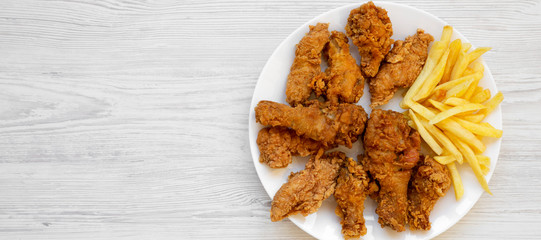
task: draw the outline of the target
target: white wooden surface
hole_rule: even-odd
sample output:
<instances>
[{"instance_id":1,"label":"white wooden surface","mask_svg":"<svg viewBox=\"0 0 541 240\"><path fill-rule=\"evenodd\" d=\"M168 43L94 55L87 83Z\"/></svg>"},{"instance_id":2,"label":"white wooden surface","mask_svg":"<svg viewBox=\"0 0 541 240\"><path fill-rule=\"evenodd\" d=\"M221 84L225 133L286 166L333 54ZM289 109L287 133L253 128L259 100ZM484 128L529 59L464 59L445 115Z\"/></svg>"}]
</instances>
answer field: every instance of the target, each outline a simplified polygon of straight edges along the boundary
<instances>
[{"instance_id":1,"label":"white wooden surface","mask_svg":"<svg viewBox=\"0 0 541 240\"><path fill-rule=\"evenodd\" d=\"M275 47L296 28L315 16L353 1L286 0L280 1L69 1L36 1L4 0L0 3L0 239L312 239L288 220L276 223L269 221L270 201L256 175L249 150L247 125L250 100L260 71ZM465 0L433 1L398 1L427 11L444 19L464 34L475 46L493 46L485 58L504 96L504 137L499 161L490 185L495 196L484 195L467 216L437 239L538 239L541 234L541 112L541 4L540 0L502 1L473 1Z\"/></svg>"}]
</instances>

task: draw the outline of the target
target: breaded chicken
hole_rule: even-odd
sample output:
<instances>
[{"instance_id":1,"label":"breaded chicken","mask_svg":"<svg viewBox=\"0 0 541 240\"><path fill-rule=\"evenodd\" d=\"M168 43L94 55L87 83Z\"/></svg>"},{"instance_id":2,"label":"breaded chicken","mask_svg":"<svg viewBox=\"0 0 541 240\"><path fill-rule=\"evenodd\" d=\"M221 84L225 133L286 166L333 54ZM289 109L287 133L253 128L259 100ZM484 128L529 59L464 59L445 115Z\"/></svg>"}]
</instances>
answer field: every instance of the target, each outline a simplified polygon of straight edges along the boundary
<instances>
[{"instance_id":1,"label":"breaded chicken","mask_svg":"<svg viewBox=\"0 0 541 240\"><path fill-rule=\"evenodd\" d=\"M450 187L451 185L451 175L446 167L427 156L421 158L421 160L418 165L413 171L414 172L410 183L408 195L408 223L411 230L421 229L422 230L430 230L431 227L429 217L432 210L438 199L444 196Z\"/></svg>"},{"instance_id":2,"label":"breaded chicken","mask_svg":"<svg viewBox=\"0 0 541 240\"><path fill-rule=\"evenodd\" d=\"M295 57L288 76L286 87L286 101L292 106L304 103L310 97L312 90L310 85L312 81L317 81L317 79L321 79L325 76L320 67L321 61L321 52L329 40L328 23L319 23L315 26L309 26L310 30L301 40L297 45L295 53Z\"/></svg>"},{"instance_id":3,"label":"breaded chicken","mask_svg":"<svg viewBox=\"0 0 541 240\"><path fill-rule=\"evenodd\" d=\"M293 173L289 176L288 181L276 193L271 204L271 221L279 221L288 216L299 213L305 216L317 211L324 200L334 193L337 179L339 171L344 162L346 157L344 153L340 152L334 152L320 156L318 155L313 156L306 165L305 169L299 172Z\"/></svg>"},{"instance_id":4,"label":"breaded chicken","mask_svg":"<svg viewBox=\"0 0 541 240\"><path fill-rule=\"evenodd\" d=\"M327 45L324 50L325 53L328 57L328 67L325 72L326 76L323 83L318 83L314 84L316 93L319 95L325 93L326 98L332 105L340 103L338 102L349 103L357 103L363 94L364 84L364 79L360 69L356 62L355 58L350 54L349 48L348 39L344 33L336 31L332 31L329 43Z\"/></svg>"},{"instance_id":5,"label":"breaded chicken","mask_svg":"<svg viewBox=\"0 0 541 240\"><path fill-rule=\"evenodd\" d=\"M259 162L267 164L270 168L282 168L288 166L292 161L292 156L308 156L317 153L320 148L326 150L332 147L324 147L321 143L306 137L298 136L294 130L284 127L268 127L260 130L258 134L257 142L260 152Z\"/></svg>"},{"instance_id":6,"label":"breaded chicken","mask_svg":"<svg viewBox=\"0 0 541 240\"><path fill-rule=\"evenodd\" d=\"M338 144L351 148L353 142L355 142L362 133L367 119L367 115L362 106L358 105L345 103L334 106L327 106L315 100L306 106L291 107L284 104L268 101L260 101L255 109L256 122L260 123L267 126L279 126L288 127L294 130L299 135L310 138L322 143L326 147Z\"/></svg>"},{"instance_id":7,"label":"breaded chicken","mask_svg":"<svg viewBox=\"0 0 541 240\"><path fill-rule=\"evenodd\" d=\"M377 190L377 185L373 182L371 182L369 177L363 166L351 158L348 158L344 166L340 171L334 196L336 200L337 204L335 212L341 219L342 233L345 239L356 238L366 234L367 230L365 225L365 221L363 213L364 209L364 201L368 195Z\"/></svg>"},{"instance_id":8,"label":"breaded chicken","mask_svg":"<svg viewBox=\"0 0 541 240\"><path fill-rule=\"evenodd\" d=\"M376 213L380 216L378 221L382 227L388 226L397 231L404 231L406 222L408 201L407 197L408 189L408 185L411 175L412 169L417 163L419 159L420 149L420 135L407 124L407 119L400 113L389 110L374 109L367 123L364 139L365 156L363 160L363 165L377 182L379 186L379 191L374 196L377 203Z\"/></svg>"},{"instance_id":9,"label":"breaded chicken","mask_svg":"<svg viewBox=\"0 0 541 240\"><path fill-rule=\"evenodd\" d=\"M348 20L346 27L346 33L348 37L352 39L353 44L357 46L361 57L361 69L365 77L374 77L377 73L381 62L389 51L393 42L391 36L393 35L392 24L385 9L375 6L373 2L370 1L351 11Z\"/></svg>"},{"instance_id":10,"label":"breaded chicken","mask_svg":"<svg viewBox=\"0 0 541 240\"><path fill-rule=\"evenodd\" d=\"M416 34L408 37L403 41L399 40L395 42L393 47L382 63L378 73L374 78L369 79L369 88L371 95L371 108L385 104L390 100L399 88L406 88L411 86L421 71L424 65L428 55L428 47L433 38L430 34L424 33L423 29L418 29Z\"/></svg>"}]
</instances>

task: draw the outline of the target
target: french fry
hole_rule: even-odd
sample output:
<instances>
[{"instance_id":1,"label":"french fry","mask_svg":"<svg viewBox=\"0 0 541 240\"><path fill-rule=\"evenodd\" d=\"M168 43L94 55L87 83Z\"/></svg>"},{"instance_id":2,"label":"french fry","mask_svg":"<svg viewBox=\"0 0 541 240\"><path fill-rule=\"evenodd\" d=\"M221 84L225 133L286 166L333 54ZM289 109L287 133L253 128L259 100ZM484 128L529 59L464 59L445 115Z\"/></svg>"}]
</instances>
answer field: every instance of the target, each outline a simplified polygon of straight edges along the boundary
<instances>
[{"instance_id":1,"label":"french fry","mask_svg":"<svg viewBox=\"0 0 541 240\"><path fill-rule=\"evenodd\" d=\"M470 75L475 73L475 70L469 67L468 67L464 70L463 75L464 76Z\"/></svg>"},{"instance_id":2,"label":"french fry","mask_svg":"<svg viewBox=\"0 0 541 240\"><path fill-rule=\"evenodd\" d=\"M478 86L479 82L482 79L474 78L474 81L470 85L466 91L463 96L464 99L469 100L470 100L473 95L474 92L476 87Z\"/></svg>"},{"instance_id":3,"label":"french fry","mask_svg":"<svg viewBox=\"0 0 541 240\"><path fill-rule=\"evenodd\" d=\"M436 108L440 111L442 112L445 111L449 110L453 107L444 104L440 102L432 100L432 99L427 100Z\"/></svg>"},{"instance_id":4,"label":"french fry","mask_svg":"<svg viewBox=\"0 0 541 240\"><path fill-rule=\"evenodd\" d=\"M472 147L476 152L481 153L485 151L486 150L486 146L472 133L466 129L456 122L451 119L446 119L437 123L436 125L440 128L445 131L453 134L459 138L462 141L466 143Z\"/></svg>"},{"instance_id":5,"label":"french fry","mask_svg":"<svg viewBox=\"0 0 541 240\"><path fill-rule=\"evenodd\" d=\"M479 47L467 54L468 65L469 64L473 62L477 59L482 55L491 49L490 47Z\"/></svg>"},{"instance_id":6,"label":"french fry","mask_svg":"<svg viewBox=\"0 0 541 240\"><path fill-rule=\"evenodd\" d=\"M433 112L424 106L416 102L411 101L408 105L414 111L426 119L431 119L436 115Z\"/></svg>"},{"instance_id":7,"label":"french fry","mask_svg":"<svg viewBox=\"0 0 541 240\"><path fill-rule=\"evenodd\" d=\"M446 98L453 97L460 97L464 95L468 88L475 80L476 79L472 76L471 78L464 82L452 88L446 92Z\"/></svg>"},{"instance_id":8,"label":"french fry","mask_svg":"<svg viewBox=\"0 0 541 240\"><path fill-rule=\"evenodd\" d=\"M478 86L477 85L474 92L474 96L475 95L483 91L484 89L482 87Z\"/></svg>"},{"instance_id":9,"label":"french fry","mask_svg":"<svg viewBox=\"0 0 541 240\"><path fill-rule=\"evenodd\" d=\"M451 177L453 184L455 196L455 198L457 201L461 199L464 193L464 190L460 175L459 176L458 170L454 162L452 162L446 165L451 175Z\"/></svg>"},{"instance_id":10,"label":"french fry","mask_svg":"<svg viewBox=\"0 0 541 240\"><path fill-rule=\"evenodd\" d=\"M482 62L480 61L474 61L474 62L470 64L471 68L474 72L479 72L483 73L484 71L484 66Z\"/></svg>"},{"instance_id":11,"label":"french fry","mask_svg":"<svg viewBox=\"0 0 541 240\"><path fill-rule=\"evenodd\" d=\"M465 51L461 51L459 54L455 64L451 73L450 80L458 79L458 78L462 76L467 67L469 63L468 55Z\"/></svg>"},{"instance_id":12,"label":"french fry","mask_svg":"<svg viewBox=\"0 0 541 240\"><path fill-rule=\"evenodd\" d=\"M418 101L426 98L432 93L433 89L437 86L441 79L443 75L447 61L450 49L447 49L444 53L437 65L435 67L433 71L427 78L425 82L421 88L418 92L413 98L414 101Z\"/></svg>"},{"instance_id":13,"label":"french fry","mask_svg":"<svg viewBox=\"0 0 541 240\"><path fill-rule=\"evenodd\" d=\"M458 118L453 118L454 122L455 121L468 130L473 133L480 136L484 136L498 138L502 136L503 131L495 128L489 124L488 123L484 123L480 124L471 122Z\"/></svg>"},{"instance_id":14,"label":"french fry","mask_svg":"<svg viewBox=\"0 0 541 240\"><path fill-rule=\"evenodd\" d=\"M484 89L484 90L474 95L470 100L473 103L481 103L486 101L491 98L490 90L488 89Z\"/></svg>"},{"instance_id":15,"label":"french fry","mask_svg":"<svg viewBox=\"0 0 541 240\"><path fill-rule=\"evenodd\" d=\"M488 173L490 170L490 158L486 156L482 155L476 155L476 157L480 165L482 171L484 175L488 174Z\"/></svg>"},{"instance_id":16,"label":"french fry","mask_svg":"<svg viewBox=\"0 0 541 240\"><path fill-rule=\"evenodd\" d=\"M461 165L463 162L463 157L459 150L456 147L446 135L439 129L433 125L428 124L426 120L421 118L420 120L423 125L437 140Z\"/></svg>"},{"instance_id":17,"label":"french fry","mask_svg":"<svg viewBox=\"0 0 541 240\"><path fill-rule=\"evenodd\" d=\"M470 48L472 47L471 43L464 43L462 44L462 48L461 50L466 53L467 53Z\"/></svg>"},{"instance_id":18,"label":"french fry","mask_svg":"<svg viewBox=\"0 0 541 240\"><path fill-rule=\"evenodd\" d=\"M463 142L456 136L452 134L448 134L448 135L462 153L470 166L472 169L478 181L481 185L483 189L487 192L492 195L492 194L485 179L480 167L478 160L473 151L467 144Z\"/></svg>"},{"instance_id":19,"label":"french fry","mask_svg":"<svg viewBox=\"0 0 541 240\"><path fill-rule=\"evenodd\" d=\"M454 66L460 52L462 45L462 43L460 39L456 39L450 43L449 48L450 49L447 61L443 75L440 81L440 84L448 82L450 79L452 69Z\"/></svg>"},{"instance_id":20,"label":"french fry","mask_svg":"<svg viewBox=\"0 0 541 240\"><path fill-rule=\"evenodd\" d=\"M429 146L437 155L441 155L443 151L443 150L439 144L434 139L424 127L417 117L414 112L410 109L409 112L410 117L411 117L415 124L419 133L423 139Z\"/></svg>"},{"instance_id":21,"label":"french fry","mask_svg":"<svg viewBox=\"0 0 541 240\"><path fill-rule=\"evenodd\" d=\"M470 114L472 115L461 116L459 117L467 121L474 122L472 123L477 123L481 122L484 118L485 117L484 114Z\"/></svg>"},{"instance_id":22,"label":"french fry","mask_svg":"<svg viewBox=\"0 0 541 240\"><path fill-rule=\"evenodd\" d=\"M468 80L473 77L474 79L479 78L480 80L483 76L482 73L478 72L477 72L470 75L464 76L454 80L447 82L443 84L438 85L433 91L434 92L441 89L444 90L449 90L458 85Z\"/></svg>"},{"instance_id":23,"label":"french fry","mask_svg":"<svg viewBox=\"0 0 541 240\"><path fill-rule=\"evenodd\" d=\"M466 104L454 107L448 110L438 113L434 118L429 121L429 124L435 124L459 113L476 110L483 109L485 108L485 106L481 104L477 104L469 103L470 104Z\"/></svg>"},{"instance_id":24,"label":"french fry","mask_svg":"<svg viewBox=\"0 0 541 240\"><path fill-rule=\"evenodd\" d=\"M479 113L481 113L485 115L485 117L489 115L503 100L503 94L500 92L498 92L493 98L485 102L484 104L486 107L486 109L480 111Z\"/></svg>"},{"instance_id":25,"label":"french fry","mask_svg":"<svg viewBox=\"0 0 541 240\"><path fill-rule=\"evenodd\" d=\"M434 42L428 54L428 56L424 66L420 73L412 85L407 92L399 106L405 109L409 106L408 103L411 103L413 98L421 88L426 80L432 72L434 68L437 64L439 60L446 50L450 40L451 35L453 30L451 26L444 26L441 37L440 41Z\"/></svg>"},{"instance_id":26,"label":"french fry","mask_svg":"<svg viewBox=\"0 0 541 240\"><path fill-rule=\"evenodd\" d=\"M451 97L449 98L444 100L443 103L447 105L453 106L457 107L456 106L467 104L470 104L470 102L466 100L461 98Z\"/></svg>"},{"instance_id":27,"label":"french fry","mask_svg":"<svg viewBox=\"0 0 541 240\"><path fill-rule=\"evenodd\" d=\"M443 165L446 165L455 161L457 159L453 156L449 155L446 155L442 156L434 156L433 158L439 163Z\"/></svg>"}]
</instances>

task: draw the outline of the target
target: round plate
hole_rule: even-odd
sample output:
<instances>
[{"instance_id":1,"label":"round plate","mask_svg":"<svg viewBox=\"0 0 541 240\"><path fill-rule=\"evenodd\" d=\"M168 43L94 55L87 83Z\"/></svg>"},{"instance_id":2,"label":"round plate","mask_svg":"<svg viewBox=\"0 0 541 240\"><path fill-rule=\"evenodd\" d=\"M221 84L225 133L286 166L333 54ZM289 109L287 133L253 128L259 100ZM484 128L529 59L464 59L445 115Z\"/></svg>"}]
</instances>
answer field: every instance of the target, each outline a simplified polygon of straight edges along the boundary
<instances>
[{"instance_id":1,"label":"round plate","mask_svg":"<svg viewBox=\"0 0 541 240\"><path fill-rule=\"evenodd\" d=\"M309 21L288 36L277 48L271 56L263 69L256 86L252 100L249 118L249 139L254 164L259 177L265 189L271 198L286 181L289 174L304 169L307 158L294 157L292 164L283 169L272 169L259 162L259 151L256 142L258 132L263 126L255 122L255 115L254 108L260 100L270 100L285 103L285 92L287 77L294 58L295 46L308 31L308 26L321 22L330 23L329 30L336 30L344 32L345 25L351 10L361 5L357 3L338 8L325 13ZM463 197L460 201L455 201L454 190L451 188L446 195L437 202L430 216L432 227L430 231L414 231L396 232L387 227L381 228L375 211L376 203L368 197L365 203L364 217L366 221L367 233L362 239L430 239L443 232L460 220L473 206L484 192L468 165L463 163L459 168L465 190ZM417 28L421 28L435 37L439 41L443 27L446 23L442 20L426 12L406 5L384 2L374 2L377 6L385 8L393 24L393 40L403 40L407 36L415 34ZM305 217L298 215L290 216L290 220L306 232L319 239L343 239L339 217L334 212L336 205L335 198L331 197L324 201L321 207L317 212ZM491 161L490 171L486 177L488 182L491 178L497 161L501 143L501 139L484 138L483 142L488 146L483 155L490 157ZM485 62L484 78L479 82L482 87L490 89L492 94L497 93L496 84ZM485 120L495 127L502 130L501 110L500 106ZM398 104L402 98L403 90L398 92L390 102L381 108L403 112ZM356 155L363 151L358 140L350 150L342 146L337 148L356 160ZM365 85L364 95L357 104L362 105L369 114L370 95L368 91L368 85ZM360 62L360 58L356 47L350 44L350 49L353 56ZM466 38L454 29L453 39L459 38L464 42L468 42Z\"/></svg>"}]
</instances>

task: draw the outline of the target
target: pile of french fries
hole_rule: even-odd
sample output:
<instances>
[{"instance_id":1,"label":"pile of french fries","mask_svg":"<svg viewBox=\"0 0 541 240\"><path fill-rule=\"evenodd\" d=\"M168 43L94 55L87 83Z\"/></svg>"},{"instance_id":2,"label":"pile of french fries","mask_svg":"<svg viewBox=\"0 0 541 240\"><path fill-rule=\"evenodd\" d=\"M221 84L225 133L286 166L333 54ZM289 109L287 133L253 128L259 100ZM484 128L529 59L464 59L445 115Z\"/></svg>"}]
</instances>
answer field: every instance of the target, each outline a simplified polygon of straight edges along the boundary
<instances>
[{"instance_id":1,"label":"pile of french fries","mask_svg":"<svg viewBox=\"0 0 541 240\"><path fill-rule=\"evenodd\" d=\"M482 137L491 137L498 138L502 136L502 131L483 121L503 100L503 96L500 91L492 97L489 89L484 89L478 85L483 76L484 67L478 58L491 48L482 47L469 51L471 44L467 43L462 43L460 39L450 41L453 30L451 26L445 26L440 40L433 43L423 69L404 97L400 105L403 109L410 109L404 113L410 118L409 125L418 130L423 139L436 155L434 159L440 163L446 165L451 173L456 199L460 200L464 193L462 181L457 169L456 163L461 164L466 160L484 190L491 194L485 176L489 171L490 159L482 154L486 148L482 141Z\"/></svg>"}]
</instances>

